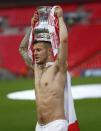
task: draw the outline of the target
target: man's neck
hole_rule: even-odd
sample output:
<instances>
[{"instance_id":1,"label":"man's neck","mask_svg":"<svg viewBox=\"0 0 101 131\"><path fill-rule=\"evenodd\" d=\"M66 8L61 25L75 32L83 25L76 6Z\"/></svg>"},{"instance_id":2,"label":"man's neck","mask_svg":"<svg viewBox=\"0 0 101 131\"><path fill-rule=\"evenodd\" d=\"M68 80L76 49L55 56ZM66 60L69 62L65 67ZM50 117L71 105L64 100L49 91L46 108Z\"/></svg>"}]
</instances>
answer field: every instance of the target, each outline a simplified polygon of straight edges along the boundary
<instances>
[{"instance_id":1,"label":"man's neck","mask_svg":"<svg viewBox=\"0 0 101 131\"><path fill-rule=\"evenodd\" d=\"M38 67L40 68L44 68L47 67L45 68L52 66L54 63L54 61L47 61L47 62L42 64L38 64Z\"/></svg>"},{"instance_id":2,"label":"man's neck","mask_svg":"<svg viewBox=\"0 0 101 131\"><path fill-rule=\"evenodd\" d=\"M46 62L38 65L39 68L44 68L49 67L53 65L54 61L52 56L49 56Z\"/></svg>"}]
</instances>

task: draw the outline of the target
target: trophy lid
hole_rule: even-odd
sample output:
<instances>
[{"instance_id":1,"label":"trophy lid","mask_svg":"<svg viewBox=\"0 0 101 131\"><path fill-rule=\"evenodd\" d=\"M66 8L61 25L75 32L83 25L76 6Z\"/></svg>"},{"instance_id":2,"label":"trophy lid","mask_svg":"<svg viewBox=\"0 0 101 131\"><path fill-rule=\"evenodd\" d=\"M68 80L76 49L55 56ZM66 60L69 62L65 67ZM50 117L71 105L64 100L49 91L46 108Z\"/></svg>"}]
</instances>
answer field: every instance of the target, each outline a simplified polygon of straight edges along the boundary
<instances>
[{"instance_id":1,"label":"trophy lid","mask_svg":"<svg viewBox=\"0 0 101 131\"><path fill-rule=\"evenodd\" d=\"M38 6L37 9L37 11L41 13L41 12L45 13L49 13L52 8L51 6Z\"/></svg>"}]
</instances>

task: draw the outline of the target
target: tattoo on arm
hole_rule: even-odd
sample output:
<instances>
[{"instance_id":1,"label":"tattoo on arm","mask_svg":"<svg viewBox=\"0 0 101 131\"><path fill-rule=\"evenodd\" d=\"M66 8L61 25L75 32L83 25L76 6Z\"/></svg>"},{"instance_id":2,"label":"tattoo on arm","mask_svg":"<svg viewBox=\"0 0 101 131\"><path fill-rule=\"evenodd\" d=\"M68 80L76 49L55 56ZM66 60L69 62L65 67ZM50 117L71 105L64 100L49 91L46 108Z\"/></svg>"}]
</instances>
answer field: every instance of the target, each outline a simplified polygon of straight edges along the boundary
<instances>
[{"instance_id":1,"label":"tattoo on arm","mask_svg":"<svg viewBox=\"0 0 101 131\"><path fill-rule=\"evenodd\" d=\"M19 47L19 51L25 62L29 67L33 68L32 61L30 57L28 55L28 48L29 38L31 30L31 28L26 34L21 42L20 46Z\"/></svg>"}]
</instances>

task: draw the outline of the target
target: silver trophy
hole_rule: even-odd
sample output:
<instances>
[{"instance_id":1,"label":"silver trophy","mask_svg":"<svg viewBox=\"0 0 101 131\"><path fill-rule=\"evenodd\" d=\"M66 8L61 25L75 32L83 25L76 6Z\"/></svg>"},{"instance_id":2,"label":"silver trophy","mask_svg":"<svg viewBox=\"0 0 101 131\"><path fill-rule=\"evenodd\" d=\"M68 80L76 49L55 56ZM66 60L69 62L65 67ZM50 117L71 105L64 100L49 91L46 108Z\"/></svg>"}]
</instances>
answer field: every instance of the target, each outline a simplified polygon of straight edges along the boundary
<instances>
[{"instance_id":1,"label":"silver trophy","mask_svg":"<svg viewBox=\"0 0 101 131\"><path fill-rule=\"evenodd\" d=\"M50 41L50 37L48 27L48 20L50 12L50 10L53 8L50 6L41 6L37 8L37 11L39 16L39 20L35 26L34 29L35 40L39 40Z\"/></svg>"}]
</instances>

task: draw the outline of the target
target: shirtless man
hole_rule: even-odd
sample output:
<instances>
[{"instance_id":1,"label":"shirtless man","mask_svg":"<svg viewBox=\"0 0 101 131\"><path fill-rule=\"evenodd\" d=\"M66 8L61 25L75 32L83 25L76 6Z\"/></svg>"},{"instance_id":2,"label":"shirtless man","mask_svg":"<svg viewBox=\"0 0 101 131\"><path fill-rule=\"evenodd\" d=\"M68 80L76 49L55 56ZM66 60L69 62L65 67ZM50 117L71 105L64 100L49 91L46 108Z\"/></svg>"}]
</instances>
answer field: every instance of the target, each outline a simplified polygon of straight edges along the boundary
<instances>
[{"instance_id":1,"label":"shirtless man","mask_svg":"<svg viewBox=\"0 0 101 131\"><path fill-rule=\"evenodd\" d=\"M19 50L25 61L27 65L31 67L34 71L35 75L35 88L36 100L37 112L38 122L36 127L36 131L67 131L68 125L68 123L66 119L65 120L64 107L64 89L66 78L67 68L66 64L67 56L67 39L68 35L66 26L63 19L63 12L61 7L59 6L58 5L55 9L55 12L58 18L59 24L59 31L60 43L59 50L57 58L55 62L53 62L52 54L51 49L52 51L51 44L48 40L46 41L38 41L34 43L34 47L35 64L33 65L31 60L27 54L28 47L28 43L30 32L30 31L26 34L22 41L20 45ZM36 20L35 15L32 19L32 23Z\"/></svg>"}]
</instances>

